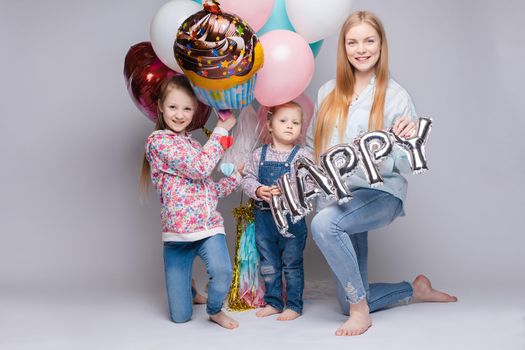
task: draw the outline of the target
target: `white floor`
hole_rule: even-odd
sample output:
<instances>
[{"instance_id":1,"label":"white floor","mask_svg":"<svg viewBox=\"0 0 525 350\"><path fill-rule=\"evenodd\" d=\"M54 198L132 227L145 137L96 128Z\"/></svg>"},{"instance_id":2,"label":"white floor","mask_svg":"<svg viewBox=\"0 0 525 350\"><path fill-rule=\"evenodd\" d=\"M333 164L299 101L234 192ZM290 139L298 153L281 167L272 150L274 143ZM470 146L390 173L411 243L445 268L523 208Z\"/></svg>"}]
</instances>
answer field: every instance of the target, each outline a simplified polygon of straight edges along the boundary
<instances>
[{"instance_id":1,"label":"white floor","mask_svg":"<svg viewBox=\"0 0 525 350\"><path fill-rule=\"evenodd\" d=\"M336 337L332 334L345 317L339 313L338 306L329 283L320 282L307 284L304 315L293 322L280 322L271 317L264 319L256 318L253 311L232 314L242 323L239 329L232 331L224 330L207 320L204 306L196 306L192 322L184 324L175 324L168 321L164 296L158 295L105 294L91 295L40 295L28 291L18 294L0 294L0 350L29 350L86 349L95 350L142 349L146 350L179 349L303 349L327 350L332 349L380 349L384 350L429 349L472 349L525 350L525 306L522 293L515 291L489 300L487 291L458 293L460 301L454 304L413 304L373 313L373 326L364 335L357 337Z\"/></svg>"}]
</instances>

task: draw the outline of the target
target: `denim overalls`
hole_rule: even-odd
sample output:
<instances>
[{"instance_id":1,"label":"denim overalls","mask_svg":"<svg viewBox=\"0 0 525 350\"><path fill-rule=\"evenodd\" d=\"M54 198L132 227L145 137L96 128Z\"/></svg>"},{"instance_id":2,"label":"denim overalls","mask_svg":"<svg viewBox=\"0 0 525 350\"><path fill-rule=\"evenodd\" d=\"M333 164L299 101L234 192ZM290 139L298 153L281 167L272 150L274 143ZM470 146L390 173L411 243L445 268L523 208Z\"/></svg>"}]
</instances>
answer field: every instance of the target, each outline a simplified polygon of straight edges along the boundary
<instances>
[{"instance_id":1,"label":"denim overalls","mask_svg":"<svg viewBox=\"0 0 525 350\"><path fill-rule=\"evenodd\" d=\"M289 232L293 234L296 238L285 238L279 232L274 222L268 203L257 200L255 212L256 245L260 255L260 270L265 286L265 302L279 311L287 308L301 314L303 306L302 296L304 287L303 252L305 247L307 232L306 222L304 218L293 225L288 218ZM281 176L290 171L291 164L300 147L294 146L286 162L266 161L268 145L264 144L262 148L257 180L262 184L268 186L274 185ZM286 304L284 306L282 288L282 274L283 270L286 284Z\"/></svg>"}]
</instances>

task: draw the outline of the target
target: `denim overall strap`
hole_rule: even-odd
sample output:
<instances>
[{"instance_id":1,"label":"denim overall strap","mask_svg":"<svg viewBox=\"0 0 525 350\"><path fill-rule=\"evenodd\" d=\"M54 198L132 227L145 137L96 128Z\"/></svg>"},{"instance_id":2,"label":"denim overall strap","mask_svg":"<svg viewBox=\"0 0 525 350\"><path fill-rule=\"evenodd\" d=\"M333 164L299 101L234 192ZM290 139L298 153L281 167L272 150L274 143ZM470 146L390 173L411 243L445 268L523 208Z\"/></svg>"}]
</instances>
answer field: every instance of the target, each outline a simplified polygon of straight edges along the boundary
<instances>
[{"instance_id":1,"label":"denim overall strap","mask_svg":"<svg viewBox=\"0 0 525 350\"><path fill-rule=\"evenodd\" d=\"M268 186L274 185L281 176L290 171L291 162L299 150L299 146L294 146L287 159L285 162L271 161L267 161L266 158L268 146L266 143L262 148L261 155L258 172L258 179L261 184Z\"/></svg>"},{"instance_id":2,"label":"denim overall strap","mask_svg":"<svg viewBox=\"0 0 525 350\"><path fill-rule=\"evenodd\" d=\"M286 159L286 163L291 164L291 163L295 156L298 152L299 151L299 147L298 146L294 146L294 147L290 153L290 154L287 160Z\"/></svg>"},{"instance_id":3,"label":"denim overall strap","mask_svg":"<svg viewBox=\"0 0 525 350\"><path fill-rule=\"evenodd\" d=\"M299 146L294 146L287 159L285 162L271 161L266 160L268 145L266 144L262 146L261 155L258 171L258 180L262 185L269 186L275 185L278 179L286 173L290 171L291 162L299 150ZM256 201L256 207L265 210L269 210L269 204L263 201Z\"/></svg>"}]
</instances>

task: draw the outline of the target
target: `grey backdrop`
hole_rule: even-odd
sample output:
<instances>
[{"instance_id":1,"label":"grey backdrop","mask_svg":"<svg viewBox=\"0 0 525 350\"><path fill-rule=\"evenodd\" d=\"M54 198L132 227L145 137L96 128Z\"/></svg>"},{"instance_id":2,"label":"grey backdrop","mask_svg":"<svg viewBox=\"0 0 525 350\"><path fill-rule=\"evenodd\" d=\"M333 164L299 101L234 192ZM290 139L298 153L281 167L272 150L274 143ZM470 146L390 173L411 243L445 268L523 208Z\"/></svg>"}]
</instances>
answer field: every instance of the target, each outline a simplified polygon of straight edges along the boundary
<instances>
[{"instance_id":1,"label":"grey backdrop","mask_svg":"<svg viewBox=\"0 0 525 350\"><path fill-rule=\"evenodd\" d=\"M61 291L129 291L160 293L163 289L162 261L158 199L154 193L145 205L139 203L137 186L144 141L153 126L133 105L126 91L122 72L124 56L131 45L149 39L149 22L164 1L117 0L113 1L2 1L0 5L0 99L2 165L0 211L0 291L50 293ZM440 286L455 292L467 288L524 288L525 207L524 120L525 45L519 31L525 6L521 1L407 1L356 0L354 9L371 9L383 19L389 40L392 75L411 93L420 115L434 117L434 126L427 150L431 172L411 177L405 217L370 235L370 274L372 280L412 279L418 272L425 272ZM334 77L336 34L326 40L316 61L316 73L307 91L314 99L320 84ZM331 276L324 260L311 239L305 252L307 280L329 280ZM225 219L232 254L235 228L229 211L240 202L237 193L219 204ZM196 264L197 277L201 283L204 278L202 264Z\"/></svg>"}]
</instances>

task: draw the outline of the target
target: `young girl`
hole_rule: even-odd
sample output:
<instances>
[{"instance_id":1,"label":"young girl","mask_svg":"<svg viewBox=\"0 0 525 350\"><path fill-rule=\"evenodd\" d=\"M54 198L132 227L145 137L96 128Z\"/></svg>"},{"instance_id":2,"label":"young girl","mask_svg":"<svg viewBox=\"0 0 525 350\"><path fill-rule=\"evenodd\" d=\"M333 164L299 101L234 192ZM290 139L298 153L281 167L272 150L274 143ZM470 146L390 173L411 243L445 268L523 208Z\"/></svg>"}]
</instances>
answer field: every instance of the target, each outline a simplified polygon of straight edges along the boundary
<instances>
[{"instance_id":1,"label":"young girl","mask_svg":"<svg viewBox=\"0 0 525 350\"><path fill-rule=\"evenodd\" d=\"M264 299L267 305L255 314L260 317L280 313L278 320L293 320L302 314L303 304L302 297L304 286L303 255L307 234L307 229L304 218L295 224L289 223L289 231L296 238L285 238L279 232L274 222L269 205L272 195L278 195L279 191L276 185L277 179L294 168L293 163L296 158L301 155L310 157L308 153L297 145L301 131L303 116L301 106L294 102L289 102L282 105L270 108L266 126L269 134L270 144L266 144L254 151L251 161L247 163L244 169L244 177L241 183L244 191L247 195L256 200L255 219L255 229L256 245L260 255L260 270L265 286L265 294ZM286 305L283 301L282 279L283 270L286 283Z\"/></svg>"},{"instance_id":2,"label":"young girl","mask_svg":"<svg viewBox=\"0 0 525 350\"><path fill-rule=\"evenodd\" d=\"M206 310L211 320L226 328L231 329L238 327L238 322L226 315L222 310L223 303L229 289L232 271L224 233L223 219L216 209L217 199L225 196L234 191L240 181L240 174L214 182L211 177L212 171L224 152L221 140L235 124L235 118L231 117L225 121L218 121L217 126L203 147L185 131L191 124L197 105L196 97L187 79L182 75L167 80L160 86L159 113L155 130L147 139L145 147L145 159L141 179L142 186L146 185L150 173L152 182L160 197L161 205L161 218L163 231L165 275L169 307L170 317L173 322L188 322L192 314L192 265L195 257L199 255L205 264L209 277L207 304Z\"/></svg>"},{"instance_id":3,"label":"young girl","mask_svg":"<svg viewBox=\"0 0 525 350\"><path fill-rule=\"evenodd\" d=\"M346 179L354 199L342 205L319 200L316 214L311 225L313 237L326 259L336 278L338 298L344 313L351 317L336 331L336 335L357 335L366 331L373 324L369 313L408 300L414 302L431 301L446 302L457 301L455 297L433 289L427 277L420 275L411 283L368 283L367 260L367 231L387 225L403 212L403 202L406 196L407 181L399 172L404 169L409 170L408 160L397 150L378 166L384 179L384 185L376 189L370 188L363 173L359 171ZM315 152L316 157L332 146L341 143L351 143L362 131L387 129L392 127L394 133L401 136L411 136L417 128L414 119L416 115L414 106L406 90L389 77L387 42L383 27L379 19L369 12L356 12L349 17L341 28L338 44L336 78L322 86L319 91L317 104L319 108L308 130L307 147Z\"/></svg>"}]
</instances>

